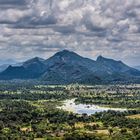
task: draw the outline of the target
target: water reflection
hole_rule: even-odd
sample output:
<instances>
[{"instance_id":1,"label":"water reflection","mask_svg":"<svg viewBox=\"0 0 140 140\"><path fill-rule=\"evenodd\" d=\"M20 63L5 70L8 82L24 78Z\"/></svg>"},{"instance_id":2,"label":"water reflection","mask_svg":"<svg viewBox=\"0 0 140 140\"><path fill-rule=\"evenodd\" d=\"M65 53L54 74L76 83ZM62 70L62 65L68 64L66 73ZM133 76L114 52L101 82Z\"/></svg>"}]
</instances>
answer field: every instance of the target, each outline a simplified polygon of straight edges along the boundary
<instances>
[{"instance_id":1,"label":"water reflection","mask_svg":"<svg viewBox=\"0 0 140 140\"><path fill-rule=\"evenodd\" d=\"M94 114L97 112L101 112L110 110L124 112L122 111L127 111L127 109L115 108L103 107L96 105L91 105L81 104L77 104L75 103L75 99L70 99L72 100L65 100L63 106L59 107L58 108L68 111L70 111L74 113L82 114L85 113L89 115Z\"/></svg>"}]
</instances>

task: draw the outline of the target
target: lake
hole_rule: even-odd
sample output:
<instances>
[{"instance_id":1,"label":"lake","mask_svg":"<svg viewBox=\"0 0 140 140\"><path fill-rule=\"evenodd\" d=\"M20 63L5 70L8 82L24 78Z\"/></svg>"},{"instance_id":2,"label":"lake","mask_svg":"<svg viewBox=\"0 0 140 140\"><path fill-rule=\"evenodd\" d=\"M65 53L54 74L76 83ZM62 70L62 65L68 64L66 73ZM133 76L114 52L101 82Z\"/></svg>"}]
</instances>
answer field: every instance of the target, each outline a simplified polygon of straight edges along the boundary
<instances>
[{"instance_id":1,"label":"lake","mask_svg":"<svg viewBox=\"0 0 140 140\"><path fill-rule=\"evenodd\" d=\"M57 108L61 109L75 113L81 114L85 113L89 115L94 114L97 112L101 112L110 110L124 112L122 111L127 111L127 109L118 108L114 108L104 107L96 105L79 104L77 104L75 103L75 99L70 99L72 100L66 100L64 101L62 106L61 106Z\"/></svg>"}]
</instances>

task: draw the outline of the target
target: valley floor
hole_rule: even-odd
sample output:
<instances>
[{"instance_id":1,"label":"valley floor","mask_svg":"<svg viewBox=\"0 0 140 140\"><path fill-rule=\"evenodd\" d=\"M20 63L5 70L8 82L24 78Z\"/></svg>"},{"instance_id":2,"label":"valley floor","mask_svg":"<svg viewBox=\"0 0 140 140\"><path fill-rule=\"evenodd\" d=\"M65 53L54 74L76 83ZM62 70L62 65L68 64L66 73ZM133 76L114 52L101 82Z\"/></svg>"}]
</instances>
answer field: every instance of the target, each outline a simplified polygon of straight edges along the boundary
<instances>
[{"instance_id":1,"label":"valley floor","mask_svg":"<svg viewBox=\"0 0 140 140\"><path fill-rule=\"evenodd\" d=\"M62 85L57 86L35 85L26 85L20 84L16 85L9 84L0 84L0 139L3 140L86 140L84 139L91 140L140 140L140 85L96 85L92 86L86 85L78 85L78 84L62 86ZM87 106L83 109L88 109L92 106L100 106L108 108L114 108L127 109L123 111L115 110L105 110L88 114L83 111L83 113L80 113L69 110L64 110L60 107L64 106L64 101L74 99L76 105L82 104Z\"/></svg>"}]
</instances>

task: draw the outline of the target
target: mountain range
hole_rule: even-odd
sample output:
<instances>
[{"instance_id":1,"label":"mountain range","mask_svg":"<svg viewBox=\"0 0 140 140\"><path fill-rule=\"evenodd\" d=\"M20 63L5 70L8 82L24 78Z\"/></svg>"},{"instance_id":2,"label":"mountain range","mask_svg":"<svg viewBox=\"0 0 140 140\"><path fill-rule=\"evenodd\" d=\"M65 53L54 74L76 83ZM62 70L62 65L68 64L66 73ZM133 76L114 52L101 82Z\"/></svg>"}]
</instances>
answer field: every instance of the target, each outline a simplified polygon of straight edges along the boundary
<instances>
[{"instance_id":1,"label":"mountain range","mask_svg":"<svg viewBox=\"0 0 140 140\"><path fill-rule=\"evenodd\" d=\"M45 82L45 83L50 84L68 84L73 83L92 84L113 83L120 83L118 82L126 83L130 82L131 83L140 83L140 71L131 67L128 66L121 61L117 61L112 59L104 58L103 56L99 56L96 60L96 61L86 58L83 57L73 52L66 50L62 50L64 51L58 52L48 59L43 59L38 57L28 60L24 62L20 65L15 66L9 65L5 70L0 73L0 80L4 80L23 79L25 80L30 79L34 79Z\"/></svg>"}]
</instances>

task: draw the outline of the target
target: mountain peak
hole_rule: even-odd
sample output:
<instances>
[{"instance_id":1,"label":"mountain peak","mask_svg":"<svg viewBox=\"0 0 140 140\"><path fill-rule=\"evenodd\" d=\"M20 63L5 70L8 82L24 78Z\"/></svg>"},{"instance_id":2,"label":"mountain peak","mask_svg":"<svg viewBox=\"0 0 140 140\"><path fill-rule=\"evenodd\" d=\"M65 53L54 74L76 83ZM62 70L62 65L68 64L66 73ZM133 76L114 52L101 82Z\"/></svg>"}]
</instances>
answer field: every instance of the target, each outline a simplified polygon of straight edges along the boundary
<instances>
[{"instance_id":1,"label":"mountain peak","mask_svg":"<svg viewBox=\"0 0 140 140\"><path fill-rule=\"evenodd\" d=\"M101 55L98 56L96 61L100 61L105 60L107 59L105 58Z\"/></svg>"},{"instance_id":2,"label":"mountain peak","mask_svg":"<svg viewBox=\"0 0 140 140\"><path fill-rule=\"evenodd\" d=\"M43 61L45 60L39 57L35 57L29 60L30 61Z\"/></svg>"},{"instance_id":3,"label":"mountain peak","mask_svg":"<svg viewBox=\"0 0 140 140\"><path fill-rule=\"evenodd\" d=\"M73 52L66 49L63 50L59 52L68 53L69 53Z\"/></svg>"},{"instance_id":4,"label":"mountain peak","mask_svg":"<svg viewBox=\"0 0 140 140\"><path fill-rule=\"evenodd\" d=\"M123 62L119 60L119 61L112 59L103 57L101 54L100 56L98 56L96 61L99 62L111 62L109 63L114 62L121 64L125 64Z\"/></svg>"},{"instance_id":5,"label":"mountain peak","mask_svg":"<svg viewBox=\"0 0 140 140\"><path fill-rule=\"evenodd\" d=\"M61 51L56 53L56 55L61 55L62 56L66 55L77 54L73 52L68 50L63 50Z\"/></svg>"},{"instance_id":6,"label":"mountain peak","mask_svg":"<svg viewBox=\"0 0 140 140\"><path fill-rule=\"evenodd\" d=\"M45 61L45 60L39 57L35 57L33 58L28 60L24 62L24 65L26 65L37 62L41 62Z\"/></svg>"},{"instance_id":7,"label":"mountain peak","mask_svg":"<svg viewBox=\"0 0 140 140\"><path fill-rule=\"evenodd\" d=\"M54 57L58 57L62 59L69 60L74 60L75 61L80 59L83 58L83 57L72 51L67 50L63 50L63 51L58 52L52 57L56 56Z\"/></svg>"},{"instance_id":8,"label":"mountain peak","mask_svg":"<svg viewBox=\"0 0 140 140\"><path fill-rule=\"evenodd\" d=\"M12 65L9 65L8 68L12 68Z\"/></svg>"}]
</instances>

